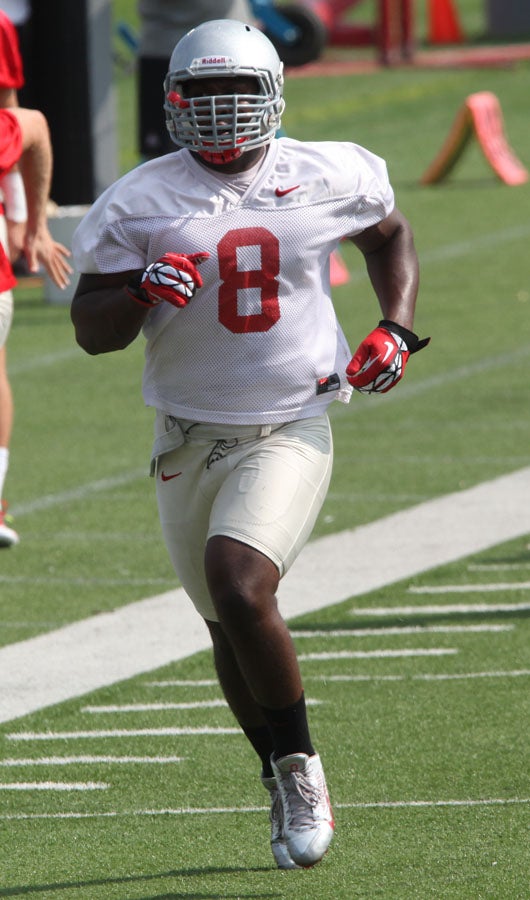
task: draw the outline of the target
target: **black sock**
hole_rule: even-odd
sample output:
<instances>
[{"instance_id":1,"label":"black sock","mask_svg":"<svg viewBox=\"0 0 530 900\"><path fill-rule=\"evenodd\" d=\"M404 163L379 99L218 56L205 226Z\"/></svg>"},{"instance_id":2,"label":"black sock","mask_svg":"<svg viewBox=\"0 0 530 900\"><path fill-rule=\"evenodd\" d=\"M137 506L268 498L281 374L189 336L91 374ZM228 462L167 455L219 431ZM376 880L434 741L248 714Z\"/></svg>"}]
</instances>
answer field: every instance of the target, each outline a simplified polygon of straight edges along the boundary
<instances>
[{"instance_id":1,"label":"black sock","mask_svg":"<svg viewBox=\"0 0 530 900\"><path fill-rule=\"evenodd\" d=\"M243 728L244 733L247 738L260 758L262 763L262 773L263 777L272 777L273 775L270 759L274 749L273 739L269 727L266 725L248 728Z\"/></svg>"},{"instance_id":2,"label":"black sock","mask_svg":"<svg viewBox=\"0 0 530 900\"><path fill-rule=\"evenodd\" d=\"M274 741L274 749L273 754L275 759L296 753L304 753L310 756L316 754L309 733L304 693L294 705L281 709L275 709L261 708L270 730Z\"/></svg>"}]
</instances>

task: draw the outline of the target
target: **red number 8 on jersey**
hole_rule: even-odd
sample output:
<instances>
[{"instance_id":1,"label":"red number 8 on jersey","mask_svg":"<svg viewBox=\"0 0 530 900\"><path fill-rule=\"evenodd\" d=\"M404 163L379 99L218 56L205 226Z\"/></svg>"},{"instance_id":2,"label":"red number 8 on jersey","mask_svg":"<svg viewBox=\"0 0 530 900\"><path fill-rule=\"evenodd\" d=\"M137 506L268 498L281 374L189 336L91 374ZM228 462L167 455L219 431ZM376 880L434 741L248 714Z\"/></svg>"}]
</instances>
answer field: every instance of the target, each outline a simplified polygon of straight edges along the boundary
<instances>
[{"instance_id":1,"label":"red number 8 on jersey","mask_svg":"<svg viewBox=\"0 0 530 900\"><path fill-rule=\"evenodd\" d=\"M279 283L277 279L279 272L279 243L277 238L265 228L259 228L235 229L228 232L218 244L218 252L220 275L222 282L219 292L219 321L229 330L234 333L264 332L269 330L280 318L280 309L278 295ZM261 292L261 312L245 315L240 314L238 308L238 292L250 288L258 288ZM244 247L259 247L261 255L261 267L257 269L238 269L238 249Z\"/></svg>"}]
</instances>

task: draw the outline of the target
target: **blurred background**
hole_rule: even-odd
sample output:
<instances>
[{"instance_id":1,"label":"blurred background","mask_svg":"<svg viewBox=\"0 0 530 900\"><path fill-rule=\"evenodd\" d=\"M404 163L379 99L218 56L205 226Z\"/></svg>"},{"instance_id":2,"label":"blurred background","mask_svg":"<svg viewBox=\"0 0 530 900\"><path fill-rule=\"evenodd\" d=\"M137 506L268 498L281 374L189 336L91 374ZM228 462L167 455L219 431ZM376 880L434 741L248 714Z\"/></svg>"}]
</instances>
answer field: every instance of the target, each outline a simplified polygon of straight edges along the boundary
<instances>
[{"instance_id":1,"label":"blurred background","mask_svg":"<svg viewBox=\"0 0 530 900\"><path fill-rule=\"evenodd\" d=\"M263 0L202 0L193 4L183 0L48 0L1 0L0 5L17 25L27 81L20 93L20 104L41 109L50 121L56 162L52 195L58 205L90 203L120 173L136 164L143 154L171 149L165 138L162 104L162 83L171 49L183 33L201 20L227 15L256 23L273 40L288 70L301 70L310 75L310 67L333 62L347 72L348 63L373 67L503 65L503 52L494 52L500 43L511 44L511 60L527 56L524 41L530 41L530 6L517 0L301 0L294 2Z\"/></svg>"}]
</instances>

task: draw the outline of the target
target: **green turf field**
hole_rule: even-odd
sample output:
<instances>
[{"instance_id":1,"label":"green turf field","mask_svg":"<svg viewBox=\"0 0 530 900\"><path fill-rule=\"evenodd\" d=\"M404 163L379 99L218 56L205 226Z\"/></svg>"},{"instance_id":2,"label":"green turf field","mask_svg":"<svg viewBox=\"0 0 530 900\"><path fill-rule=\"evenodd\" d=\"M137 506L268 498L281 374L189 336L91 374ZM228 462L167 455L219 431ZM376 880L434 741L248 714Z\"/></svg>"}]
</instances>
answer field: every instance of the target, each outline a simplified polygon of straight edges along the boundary
<instances>
[{"instance_id":1,"label":"green turf field","mask_svg":"<svg viewBox=\"0 0 530 900\"><path fill-rule=\"evenodd\" d=\"M277 872L269 852L266 801L253 755L220 699L208 652L0 725L0 897L77 898L81 900L149 900L156 898L280 898L284 900L410 900L526 900L529 896L528 632L530 536L525 536L293 621L315 738L325 764L337 822L336 838L323 864L308 872ZM413 223L423 272L416 330L432 336L431 347L410 361L404 381L385 398L355 397L349 407L332 409L337 458L330 492L315 530L315 538L368 524L390 514L530 466L527 368L530 360L530 184L511 189L498 182L476 146L471 146L451 177L436 188L419 187L419 179L441 145L461 103L470 92L491 90L500 98L509 142L524 164L530 167L528 128L529 64L509 69L405 70L320 79L291 79L286 88L285 130L296 138L355 140L387 159L399 204ZM142 341L120 353L91 359L75 346L67 308L46 303L39 285L19 287L8 354L17 410L7 494L21 538L20 547L0 554L0 648L173 588L176 583L161 542L152 484L146 476L152 421L140 398ZM359 255L352 246L342 248L351 282L335 290L337 310L353 345L365 336L379 318ZM134 75L117 66L122 170L134 165ZM476 23L478 4L461 4ZM222 729L207 736L192 729Z\"/></svg>"}]
</instances>

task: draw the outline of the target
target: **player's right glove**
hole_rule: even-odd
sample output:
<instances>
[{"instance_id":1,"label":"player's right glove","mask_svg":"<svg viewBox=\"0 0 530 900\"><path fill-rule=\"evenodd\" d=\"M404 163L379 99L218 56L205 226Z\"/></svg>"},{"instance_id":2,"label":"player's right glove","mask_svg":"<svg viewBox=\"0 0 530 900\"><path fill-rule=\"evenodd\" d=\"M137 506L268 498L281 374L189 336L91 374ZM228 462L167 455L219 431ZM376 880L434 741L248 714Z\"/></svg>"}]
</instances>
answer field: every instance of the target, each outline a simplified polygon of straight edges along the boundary
<instances>
[{"instance_id":1,"label":"player's right glove","mask_svg":"<svg viewBox=\"0 0 530 900\"><path fill-rule=\"evenodd\" d=\"M180 254L168 252L147 267L142 273L138 273L126 286L126 290L133 299L144 306L151 307L165 301L179 308L185 307L194 296L197 290L204 284L197 267L201 263L210 257L208 252L200 252L192 254Z\"/></svg>"}]
</instances>

